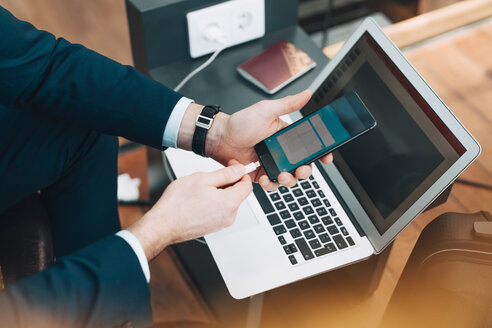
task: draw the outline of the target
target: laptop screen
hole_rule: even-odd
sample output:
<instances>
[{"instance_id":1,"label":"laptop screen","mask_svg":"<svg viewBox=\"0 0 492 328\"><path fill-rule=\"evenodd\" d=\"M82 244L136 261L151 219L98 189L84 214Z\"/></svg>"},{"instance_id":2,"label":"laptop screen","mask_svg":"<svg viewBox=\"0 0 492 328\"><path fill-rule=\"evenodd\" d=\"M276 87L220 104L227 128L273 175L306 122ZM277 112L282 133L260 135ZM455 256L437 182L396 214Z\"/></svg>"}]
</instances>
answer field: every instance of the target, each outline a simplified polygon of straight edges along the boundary
<instances>
[{"instance_id":1,"label":"laptop screen","mask_svg":"<svg viewBox=\"0 0 492 328\"><path fill-rule=\"evenodd\" d=\"M465 152L465 148L456 138L369 34L366 32L348 53L318 89L309 103L302 111L303 115L307 115L349 91L355 91L374 116L377 122L376 128L342 147L334 153L334 162L340 172L381 235Z\"/></svg>"}]
</instances>

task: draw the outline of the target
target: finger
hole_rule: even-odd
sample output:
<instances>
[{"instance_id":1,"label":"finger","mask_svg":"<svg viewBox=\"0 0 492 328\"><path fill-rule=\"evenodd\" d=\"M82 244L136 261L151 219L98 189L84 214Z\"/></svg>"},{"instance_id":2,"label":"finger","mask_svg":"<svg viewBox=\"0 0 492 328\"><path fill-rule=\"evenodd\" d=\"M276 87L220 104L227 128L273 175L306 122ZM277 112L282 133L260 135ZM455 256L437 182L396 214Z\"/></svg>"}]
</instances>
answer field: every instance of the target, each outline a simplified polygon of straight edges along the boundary
<instances>
[{"instance_id":1,"label":"finger","mask_svg":"<svg viewBox=\"0 0 492 328\"><path fill-rule=\"evenodd\" d=\"M333 154L331 153L325 156L320 159L322 163L328 165L332 163L333 161Z\"/></svg>"},{"instance_id":2,"label":"finger","mask_svg":"<svg viewBox=\"0 0 492 328\"><path fill-rule=\"evenodd\" d=\"M245 170L244 165L240 164L234 164L236 165L229 166L210 173L206 174L207 183L213 186L218 187L224 186L232 184L236 182L244 176Z\"/></svg>"},{"instance_id":3,"label":"finger","mask_svg":"<svg viewBox=\"0 0 492 328\"><path fill-rule=\"evenodd\" d=\"M251 179L248 175L244 175L240 180L233 185L224 189L227 193L229 198L232 203L238 206L248 197L252 190L252 183Z\"/></svg>"},{"instance_id":4,"label":"finger","mask_svg":"<svg viewBox=\"0 0 492 328\"><path fill-rule=\"evenodd\" d=\"M278 100L272 101L273 106L272 107L273 111L276 116L280 116L291 113L300 109L308 102L312 94L310 90L306 90L302 92L295 95L288 96Z\"/></svg>"},{"instance_id":5,"label":"finger","mask_svg":"<svg viewBox=\"0 0 492 328\"><path fill-rule=\"evenodd\" d=\"M296 169L295 174L295 176L299 179L307 179L311 176L312 172L312 167L309 165L303 165Z\"/></svg>"},{"instance_id":6,"label":"finger","mask_svg":"<svg viewBox=\"0 0 492 328\"><path fill-rule=\"evenodd\" d=\"M279 185L278 183L275 183L270 180L266 175L264 175L260 177L258 181L262 188L263 188L268 191L273 191L277 189Z\"/></svg>"},{"instance_id":7,"label":"finger","mask_svg":"<svg viewBox=\"0 0 492 328\"><path fill-rule=\"evenodd\" d=\"M282 185L286 187L293 187L297 182L297 180L293 175L286 172L283 172L279 174L278 178L278 182Z\"/></svg>"},{"instance_id":8,"label":"finger","mask_svg":"<svg viewBox=\"0 0 492 328\"><path fill-rule=\"evenodd\" d=\"M241 164L240 162L234 159L232 159L228 161L227 164L228 167L233 165L240 164Z\"/></svg>"}]
</instances>

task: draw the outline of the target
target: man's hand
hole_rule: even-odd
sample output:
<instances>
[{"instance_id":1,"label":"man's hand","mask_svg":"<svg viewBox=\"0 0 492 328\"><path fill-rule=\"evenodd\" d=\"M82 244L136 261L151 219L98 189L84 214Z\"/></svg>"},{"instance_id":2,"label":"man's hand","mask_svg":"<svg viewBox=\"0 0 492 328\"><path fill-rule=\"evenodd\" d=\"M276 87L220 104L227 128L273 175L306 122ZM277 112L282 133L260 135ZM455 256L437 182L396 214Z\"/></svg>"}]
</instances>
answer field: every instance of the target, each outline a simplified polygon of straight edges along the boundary
<instances>
[{"instance_id":1,"label":"man's hand","mask_svg":"<svg viewBox=\"0 0 492 328\"><path fill-rule=\"evenodd\" d=\"M207 137L206 154L224 165L231 159L235 159L244 165L259 160L254 149L255 145L288 125L278 117L301 109L309 100L311 96L311 92L307 90L301 93L276 100L269 100L261 101L232 115L221 113L217 115ZM185 133L185 130L194 131L194 121L203 107L192 103L185 114L178 138L178 147L191 150L191 142L190 138L191 132ZM277 179L279 183L288 187L295 185L296 178L305 179L311 175L312 170L310 166L300 166L295 173L295 177L286 172L282 172ZM275 190L279 185L270 181L262 167L249 175L253 180L259 182L266 190ZM330 154L320 160L327 165L332 162L332 155Z\"/></svg>"},{"instance_id":2,"label":"man's hand","mask_svg":"<svg viewBox=\"0 0 492 328\"><path fill-rule=\"evenodd\" d=\"M173 243L189 240L217 231L232 224L235 219L240 205L246 198L252 190L251 177L244 175L245 169L243 165L231 160L231 166L209 173L196 173L177 179L168 186L159 200L149 212L140 220L130 226L127 230L134 234L140 242L149 261L158 254L167 246Z\"/></svg>"}]
</instances>

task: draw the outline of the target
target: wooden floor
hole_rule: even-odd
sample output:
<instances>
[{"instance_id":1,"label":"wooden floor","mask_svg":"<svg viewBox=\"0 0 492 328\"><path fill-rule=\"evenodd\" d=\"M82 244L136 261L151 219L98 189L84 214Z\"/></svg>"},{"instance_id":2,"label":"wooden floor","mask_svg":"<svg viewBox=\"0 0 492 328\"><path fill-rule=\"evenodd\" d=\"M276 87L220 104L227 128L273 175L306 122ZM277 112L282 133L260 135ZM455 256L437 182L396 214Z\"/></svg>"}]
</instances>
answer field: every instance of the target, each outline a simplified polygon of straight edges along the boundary
<instances>
[{"instance_id":1,"label":"wooden floor","mask_svg":"<svg viewBox=\"0 0 492 328\"><path fill-rule=\"evenodd\" d=\"M446 204L422 214L396 239L379 287L371 297L363 298L340 277L342 283L337 283L333 277L327 280L320 276L294 284L287 289L278 289L266 294L262 327L375 327L378 323L409 255L421 231L433 218L446 211L469 212L484 210L492 212L492 192L487 190L456 183ZM417 69L483 146L482 155L462 176L462 178L492 185L492 22L486 22L405 52L407 56ZM0 0L0 5L9 9L19 17L31 21L39 28L46 29L73 42L79 42L124 64L132 63L125 9L123 0ZM194 290L171 252L164 252L151 264L152 280L152 302L156 321L192 320L206 322L213 319ZM144 180L142 191L145 198L145 155L143 149L121 156L119 168L121 172L127 172ZM127 225L136 220L143 214L139 207L120 207L122 225Z\"/></svg>"}]
</instances>

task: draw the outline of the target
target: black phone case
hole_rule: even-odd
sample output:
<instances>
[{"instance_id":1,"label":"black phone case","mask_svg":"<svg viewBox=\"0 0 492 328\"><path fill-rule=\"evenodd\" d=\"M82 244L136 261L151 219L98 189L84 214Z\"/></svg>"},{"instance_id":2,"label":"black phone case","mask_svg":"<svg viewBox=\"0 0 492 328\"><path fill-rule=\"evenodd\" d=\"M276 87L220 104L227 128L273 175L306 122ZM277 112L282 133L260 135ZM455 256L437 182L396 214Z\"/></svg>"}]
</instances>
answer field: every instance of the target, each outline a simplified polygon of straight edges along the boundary
<instances>
[{"instance_id":1,"label":"black phone case","mask_svg":"<svg viewBox=\"0 0 492 328\"><path fill-rule=\"evenodd\" d=\"M299 165L294 169L287 173L294 174L296 169L301 166L305 165L309 165L315 162L326 155L330 153L349 142L365 134L374 129L377 125L376 121L374 121L374 125L370 128L351 138L340 144L335 146L327 151L319 155L310 161L304 162ZM258 155L261 163L270 180L277 183L277 177L273 177L276 172L270 172L267 168L268 166L263 164L262 156ZM264 140L255 146L255 150L257 153L262 150L258 148L266 148ZM275 163L269 152L267 152L268 156L270 157L272 162ZM284 172L277 169L277 173L278 172L277 176L282 172ZM258 146L262 144L265 146Z\"/></svg>"}]
</instances>

